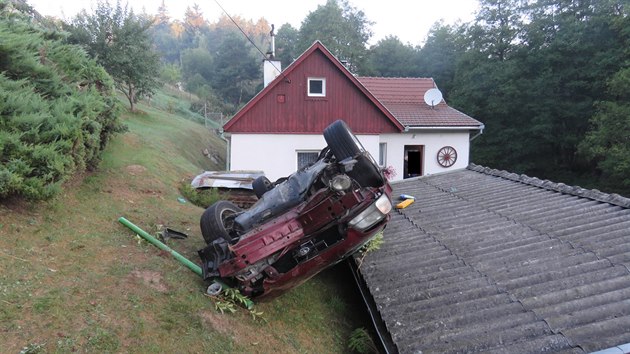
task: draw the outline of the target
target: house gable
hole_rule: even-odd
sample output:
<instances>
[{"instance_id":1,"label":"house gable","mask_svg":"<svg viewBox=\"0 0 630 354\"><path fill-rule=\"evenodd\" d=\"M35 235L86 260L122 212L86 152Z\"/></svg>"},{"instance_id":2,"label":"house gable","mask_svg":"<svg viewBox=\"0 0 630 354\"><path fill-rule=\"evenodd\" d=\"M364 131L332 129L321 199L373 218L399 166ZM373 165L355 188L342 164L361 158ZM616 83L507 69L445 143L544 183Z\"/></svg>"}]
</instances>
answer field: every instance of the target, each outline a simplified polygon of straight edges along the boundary
<instances>
[{"instance_id":1,"label":"house gable","mask_svg":"<svg viewBox=\"0 0 630 354\"><path fill-rule=\"evenodd\" d=\"M393 116L324 46L320 42L316 42L280 75L247 104L224 126L224 130L229 133L302 134L319 134L331 123L338 119L346 120L356 134L375 134L399 132L403 130L402 126ZM309 95L308 79L324 79L323 94Z\"/></svg>"}]
</instances>

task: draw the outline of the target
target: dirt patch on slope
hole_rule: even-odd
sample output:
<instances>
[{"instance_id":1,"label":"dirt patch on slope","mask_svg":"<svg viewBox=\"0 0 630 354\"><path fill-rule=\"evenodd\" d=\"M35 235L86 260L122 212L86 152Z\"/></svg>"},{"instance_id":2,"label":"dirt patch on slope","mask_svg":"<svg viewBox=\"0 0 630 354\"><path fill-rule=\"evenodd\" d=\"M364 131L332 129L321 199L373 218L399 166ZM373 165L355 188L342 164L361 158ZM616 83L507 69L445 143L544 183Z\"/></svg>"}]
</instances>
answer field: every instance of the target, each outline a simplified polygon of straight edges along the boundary
<instances>
[{"instance_id":1,"label":"dirt patch on slope","mask_svg":"<svg viewBox=\"0 0 630 354\"><path fill-rule=\"evenodd\" d=\"M146 172L147 168L141 165L133 164L135 165L129 165L125 167L125 171L131 175L136 176L136 175L140 175Z\"/></svg>"},{"instance_id":2,"label":"dirt patch on slope","mask_svg":"<svg viewBox=\"0 0 630 354\"><path fill-rule=\"evenodd\" d=\"M164 293L168 291L168 286L164 282L162 274L158 272L154 271L146 271L133 270L130 275L135 278L141 281L141 282L159 292Z\"/></svg>"}]
</instances>

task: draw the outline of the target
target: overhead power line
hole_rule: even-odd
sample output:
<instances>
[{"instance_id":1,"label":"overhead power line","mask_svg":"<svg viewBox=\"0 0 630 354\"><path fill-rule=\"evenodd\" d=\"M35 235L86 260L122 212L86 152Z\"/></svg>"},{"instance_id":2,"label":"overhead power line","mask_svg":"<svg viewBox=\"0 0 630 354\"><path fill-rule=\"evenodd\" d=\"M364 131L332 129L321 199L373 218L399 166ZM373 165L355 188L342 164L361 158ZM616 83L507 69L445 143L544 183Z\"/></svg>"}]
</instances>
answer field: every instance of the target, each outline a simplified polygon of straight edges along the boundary
<instances>
[{"instance_id":1,"label":"overhead power line","mask_svg":"<svg viewBox=\"0 0 630 354\"><path fill-rule=\"evenodd\" d=\"M214 0L214 1L221 9L232 22L240 31L245 37L256 49L263 57L263 60L268 60L267 56L254 42L241 27L223 7L219 2L218 0ZM272 60L269 60L270 64L284 77L287 83L290 83L290 81L282 71L276 66Z\"/></svg>"}]
</instances>

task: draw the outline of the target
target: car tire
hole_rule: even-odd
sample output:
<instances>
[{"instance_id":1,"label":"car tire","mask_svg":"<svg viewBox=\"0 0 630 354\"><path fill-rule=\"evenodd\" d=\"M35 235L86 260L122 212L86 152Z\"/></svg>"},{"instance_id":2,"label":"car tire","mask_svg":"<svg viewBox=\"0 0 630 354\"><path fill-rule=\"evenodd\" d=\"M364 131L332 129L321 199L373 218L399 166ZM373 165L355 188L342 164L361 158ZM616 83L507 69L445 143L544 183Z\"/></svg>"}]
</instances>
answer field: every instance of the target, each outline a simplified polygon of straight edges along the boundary
<instances>
[{"instance_id":1,"label":"car tire","mask_svg":"<svg viewBox=\"0 0 630 354\"><path fill-rule=\"evenodd\" d=\"M339 161L356 156L359 152L365 151L363 147L351 131L345 122L341 120L337 120L326 128L323 133L326 141L333 154L337 159Z\"/></svg>"},{"instance_id":2,"label":"car tire","mask_svg":"<svg viewBox=\"0 0 630 354\"><path fill-rule=\"evenodd\" d=\"M357 181L361 186L368 187L368 186L375 187L381 186L384 182L384 178L378 167L369 153L364 148L345 122L341 120L337 120L324 130L324 137L331 151L339 162L347 158L355 157L360 154L357 158L357 163L352 171L348 172L348 175Z\"/></svg>"},{"instance_id":3,"label":"car tire","mask_svg":"<svg viewBox=\"0 0 630 354\"><path fill-rule=\"evenodd\" d=\"M261 176L257 178L252 182L252 188L254 192L258 199L259 199L268 191L272 189L273 189L273 185L270 180L266 177L265 176Z\"/></svg>"},{"instance_id":4,"label":"car tire","mask_svg":"<svg viewBox=\"0 0 630 354\"><path fill-rule=\"evenodd\" d=\"M213 204L205 210L200 219L200 226L202 235L206 243L210 244L214 241L221 238L228 242L234 241L230 233L233 227L233 221L236 214L240 213L242 209L228 201L222 200Z\"/></svg>"}]
</instances>

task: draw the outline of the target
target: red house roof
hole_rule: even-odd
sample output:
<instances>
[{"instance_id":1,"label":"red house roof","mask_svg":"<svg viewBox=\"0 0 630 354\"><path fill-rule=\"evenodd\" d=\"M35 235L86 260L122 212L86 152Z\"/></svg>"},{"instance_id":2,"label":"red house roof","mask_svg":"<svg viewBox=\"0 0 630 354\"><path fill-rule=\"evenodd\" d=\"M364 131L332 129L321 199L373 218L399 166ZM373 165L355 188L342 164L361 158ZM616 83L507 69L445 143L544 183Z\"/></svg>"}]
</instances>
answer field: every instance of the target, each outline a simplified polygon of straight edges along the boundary
<instances>
[{"instance_id":1,"label":"red house roof","mask_svg":"<svg viewBox=\"0 0 630 354\"><path fill-rule=\"evenodd\" d=\"M374 134L400 132L405 128L381 102L360 83L320 42L316 41L313 45L249 102L229 121L224 126L224 130L229 133L301 134L321 133L331 123L338 119L344 119L356 134ZM326 78L326 97L308 97L307 92L307 78Z\"/></svg>"},{"instance_id":2,"label":"red house roof","mask_svg":"<svg viewBox=\"0 0 630 354\"><path fill-rule=\"evenodd\" d=\"M242 108L224 126L224 131L231 133L298 134L321 133L331 123L338 119L344 119L356 134L376 134L402 132L407 127L481 127L482 123L450 107L443 101L434 107L427 106L423 98L426 90L437 87L432 78L395 78L355 77L321 42L317 41ZM311 97L307 95L307 78L325 78L326 93L325 97Z\"/></svg>"},{"instance_id":3,"label":"red house roof","mask_svg":"<svg viewBox=\"0 0 630 354\"><path fill-rule=\"evenodd\" d=\"M480 127L482 123L455 109L448 106L444 100L432 107L424 103L424 95L428 89L437 88L432 78L395 78L373 77L358 77L359 81L391 112L402 125L414 127L442 127L469 126Z\"/></svg>"}]
</instances>

